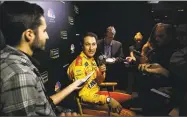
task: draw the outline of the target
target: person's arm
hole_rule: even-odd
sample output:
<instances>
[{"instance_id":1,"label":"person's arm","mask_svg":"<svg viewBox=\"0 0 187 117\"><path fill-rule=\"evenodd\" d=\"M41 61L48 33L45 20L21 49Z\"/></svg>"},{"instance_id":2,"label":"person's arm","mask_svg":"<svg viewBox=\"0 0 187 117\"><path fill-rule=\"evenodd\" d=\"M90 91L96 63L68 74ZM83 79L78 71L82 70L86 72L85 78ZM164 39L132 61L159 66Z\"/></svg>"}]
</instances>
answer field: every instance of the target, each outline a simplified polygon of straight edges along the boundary
<instances>
[{"instance_id":1,"label":"person's arm","mask_svg":"<svg viewBox=\"0 0 187 117\"><path fill-rule=\"evenodd\" d=\"M72 92L75 90L82 88L78 86L83 82L84 82L84 78L86 77L84 70L84 66L72 66L74 65L73 64L69 66L67 72L67 74L70 79L71 80L74 82L59 92L49 97L53 100L54 105L55 104L58 104L59 103L67 96ZM73 67L73 70L72 68Z\"/></svg>"},{"instance_id":2,"label":"person's arm","mask_svg":"<svg viewBox=\"0 0 187 117\"><path fill-rule=\"evenodd\" d=\"M75 64L75 67L73 62L69 67L67 71L68 76L72 79L81 79L85 77L86 77L85 68L84 66L76 66ZM86 91L85 91L84 95L82 95L80 96L83 101L93 103L98 103L105 104L106 102L106 96L102 95L101 95L90 93ZM98 67L96 70L96 72L98 71L100 72ZM83 85L83 89L85 86L87 85ZM97 82L97 79L96 80Z\"/></svg>"},{"instance_id":3,"label":"person's arm","mask_svg":"<svg viewBox=\"0 0 187 117\"><path fill-rule=\"evenodd\" d=\"M148 49L149 51L150 46L150 42L148 40L143 46L141 51L141 55L144 56L146 56Z\"/></svg>"},{"instance_id":4,"label":"person's arm","mask_svg":"<svg viewBox=\"0 0 187 117\"><path fill-rule=\"evenodd\" d=\"M3 114L11 116L27 116L38 115L55 116L55 115L49 106L48 102L45 95L41 85L42 85L38 77L36 76L35 76L29 72L23 72L25 73L21 73L13 75L11 78L7 79L6 84L4 82L1 88L1 100L3 103ZM48 109L50 112L45 113Z\"/></svg>"},{"instance_id":5,"label":"person's arm","mask_svg":"<svg viewBox=\"0 0 187 117\"><path fill-rule=\"evenodd\" d=\"M102 83L105 79L106 75L106 67L103 63L103 65L99 66L96 71L97 71L97 80L96 80L98 84Z\"/></svg>"},{"instance_id":6,"label":"person's arm","mask_svg":"<svg viewBox=\"0 0 187 117\"><path fill-rule=\"evenodd\" d=\"M165 68L160 65L160 64L139 64L138 69L143 72L157 75L161 75L167 77L169 76L169 71Z\"/></svg>"},{"instance_id":7,"label":"person's arm","mask_svg":"<svg viewBox=\"0 0 187 117\"><path fill-rule=\"evenodd\" d=\"M80 79L76 80L71 84L59 92L49 97L53 100L53 102L55 105L59 103L67 96L75 90L78 89L82 88L81 87L77 87L83 82L83 79Z\"/></svg>"},{"instance_id":8,"label":"person's arm","mask_svg":"<svg viewBox=\"0 0 187 117\"><path fill-rule=\"evenodd\" d=\"M132 60L136 61L136 57L135 59L134 54L131 50L130 54L130 58L131 56Z\"/></svg>"}]
</instances>

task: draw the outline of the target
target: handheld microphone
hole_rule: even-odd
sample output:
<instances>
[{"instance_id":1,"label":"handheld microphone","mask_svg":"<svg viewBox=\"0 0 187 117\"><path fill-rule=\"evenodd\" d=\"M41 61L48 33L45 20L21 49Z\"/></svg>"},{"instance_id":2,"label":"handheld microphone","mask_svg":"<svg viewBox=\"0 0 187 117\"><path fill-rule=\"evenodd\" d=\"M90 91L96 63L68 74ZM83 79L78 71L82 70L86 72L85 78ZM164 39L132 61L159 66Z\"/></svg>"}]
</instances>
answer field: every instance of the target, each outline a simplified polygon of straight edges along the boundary
<instances>
[{"instance_id":1,"label":"handheld microphone","mask_svg":"<svg viewBox=\"0 0 187 117\"><path fill-rule=\"evenodd\" d=\"M100 55L97 60L99 66L103 64L106 64L106 58L108 58L104 55Z\"/></svg>"}]
</instances>

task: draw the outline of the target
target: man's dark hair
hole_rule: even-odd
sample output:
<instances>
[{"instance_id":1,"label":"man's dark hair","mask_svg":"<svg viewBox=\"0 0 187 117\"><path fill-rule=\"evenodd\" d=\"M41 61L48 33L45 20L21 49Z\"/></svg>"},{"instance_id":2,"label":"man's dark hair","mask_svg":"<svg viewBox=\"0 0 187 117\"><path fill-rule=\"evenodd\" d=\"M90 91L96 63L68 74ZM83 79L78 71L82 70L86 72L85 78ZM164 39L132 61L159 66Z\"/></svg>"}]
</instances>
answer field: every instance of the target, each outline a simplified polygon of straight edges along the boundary
<instances>
[{"instance_id":1,"label":"man's dark hair","mask_svg":"<svg viewBox=\"0 0 187 117\"><path fill-rule=\"evenodd\" d=\"M84 43L84 38L88 36L93 37L96 39L96 43L98 39L98 37L95 33L91 32L89 32L84 35L83 36L81 40L81 45L85 44Z\"/></svg>"},{"instance_id":2,"label":"man's dark hair","mask_svg":"<svg viewBox=\"0 0 187 117\"><path fill-rule=\"evenodd\" d=\"M27 2L21 1L6 1L2 3L0 7L0 17L1 15L0 27L5 38L6 42L6 44L13 46L14 46L18 45L21 39L21 36L24 31L28 29L32 29L35 33L37 30L37 29L41 24L41 19L40 21L41 16L44 16L44 11L40 6L36 4L32 4Z\"/></svg>"},{"instance_id":3,"label":"man's dark hair","mask_svg":"<svg viewBox=\"0 0 187 117\"><path fill-rule=\"evenodd\" d=\"M165 30L167 35L171 38L172 38L172 41L175 40L176 36L176 31L174 27L172 27L174 26L170 24L158 23L153 27L151 34L149 38L149 40L152 44L155 43L155 37L154 36L157 28L160 27L164 27Z\"/></svg>"}]
</instances>

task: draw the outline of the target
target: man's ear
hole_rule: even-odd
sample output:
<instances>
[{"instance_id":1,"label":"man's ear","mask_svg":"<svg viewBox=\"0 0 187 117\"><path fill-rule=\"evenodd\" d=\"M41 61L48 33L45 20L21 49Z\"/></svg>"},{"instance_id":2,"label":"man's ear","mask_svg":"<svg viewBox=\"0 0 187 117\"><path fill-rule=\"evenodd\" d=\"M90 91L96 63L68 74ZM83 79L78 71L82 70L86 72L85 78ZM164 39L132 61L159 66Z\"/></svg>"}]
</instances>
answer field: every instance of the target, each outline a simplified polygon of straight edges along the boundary
<instances>
[{"instance_id":1,"label":"man's ear","mask_svg":"<svg viewBox=\"0 0 187 117\"><path fill-rule=\"evenodd\" d=\"M34 40L35 36L34 31L31 29L27 29L24 33L25 41L28 42L32 42Z\"/></svg>"}]
</instances>

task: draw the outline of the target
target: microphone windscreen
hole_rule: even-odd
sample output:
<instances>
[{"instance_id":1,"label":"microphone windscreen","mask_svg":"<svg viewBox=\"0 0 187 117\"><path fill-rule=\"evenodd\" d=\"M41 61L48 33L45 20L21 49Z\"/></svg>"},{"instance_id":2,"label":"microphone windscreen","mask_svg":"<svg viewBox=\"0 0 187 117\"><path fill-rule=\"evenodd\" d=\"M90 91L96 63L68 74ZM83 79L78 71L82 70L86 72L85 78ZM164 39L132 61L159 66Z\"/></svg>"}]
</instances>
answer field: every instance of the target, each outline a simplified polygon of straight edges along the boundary
<instances>
[{"instance_id":1,"label":"microphone windscreen","mask_svg":"<svg viewBox=\"0 0 187 117\"><path fill-rule=\"evenodd\" d=\"M104 55L100 55L98 58L98 64L101 65L106 63L106 59Z\"/></svg>"},{"instance_id":2,"label":"microphone windscreen","mask_svg":"<svg viewBox=\"0 0 187 117\"><path fill-rule=\"evenodd\" d=\"M97 58L100 60L103 60L104 59L103 55L101 55Z\"/></svg>"}]
</instances>

